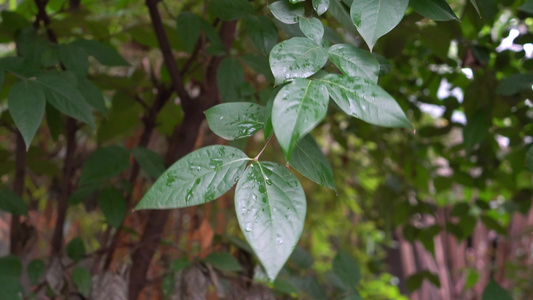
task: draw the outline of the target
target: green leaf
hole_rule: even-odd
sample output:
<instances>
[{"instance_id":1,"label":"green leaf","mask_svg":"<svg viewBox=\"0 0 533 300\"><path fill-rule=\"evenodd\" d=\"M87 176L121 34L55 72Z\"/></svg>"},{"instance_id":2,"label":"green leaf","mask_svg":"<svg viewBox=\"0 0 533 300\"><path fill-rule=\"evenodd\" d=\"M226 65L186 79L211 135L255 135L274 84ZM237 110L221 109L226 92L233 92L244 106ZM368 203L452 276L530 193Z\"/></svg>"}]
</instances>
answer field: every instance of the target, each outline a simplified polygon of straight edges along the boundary
<instances>
[{"instance_id":1,"label":"green leaf","mask_svg":"<svg viewBox=\"0 0 533 300\"><path fill-rule=\"evenodd\" d=\"M329 6L330 0L313 0L312 3L313 7L315 10L318 16L322 15L323 14L328 10Z\"/></svg>"},{"instance_id":2,"label":"green leaf","mask_svg":"<svg viewBox=\"0 0 533 300\"><path fill-rule=\"evenodd\" d=\"M85 268L77 266L73 270L71 276L73 282L76 286L79 292L86 297L89 297L91 289L92 283L91 277L91 273Z\"/></svg>"},{"instance_id":3,"label":"green leaf","mask_svg":"<svg viewBox=\"0 0 533 300\"><path fill-rule=\"evenodd\" d=\"M43 260L39 259L35 259L31 261L30 261L27 266L27 273L29 278L32 285L37 285L46 268L45 262Z\"/></svg>"},{"instance_id":4,"label":"green leaf","mask_svg":"<svg viewBox=\"0 0 533 300\"><path fill-rule=\"evenodd\" d=\"M114 228L118 228L122 222L126 214L127 209L125 200L122 192L114 187L109 187L104 189L99 193L98 202L98 206L102 211L108 223Z\"/></svg>"},{"instance_id":5,"label":"green leaf","mask_svg":"<svg viewBox=\"0 0 533 300\"><path fill-rule=\"evenodd\" d=\"M57 109L63 113L88 124L93 128L95 128L95 124L90 107L80 92L76 87L75 80L71 73L65 72L51 72L38 74L35 81L40 84L44 92L46 100Z\"/></svg>"},{"instance_id":6,"label":"green leaf","mask_svg":"<svg viewBox=\"0 0 533 300\"><path fill-rule=\"evenodd\" d=\"M108 66L128 66L129 64L113 47L105 43L94 40L78 39L71 43L72 45L76 45L84 49L87 54L95 58L102 64Z\"/></svg>"},{"instance_id":7,"label":"green leaf","mask_svg":"<svg viewBox=\"0 0 533 300\"><path fill-rule=\"evenodd\" d=\"M352 46L347 44L337 44L329 48L328 52L329 54L329 58L344 75L351 77L361 77L366 78L376 83L377 83L380 69L380 65L377 59L369 52Z\"/></svg>"},{"instance_id":8,"label":"green leaf","mask_svg":"<svg viewBox=\"0 0 533 300\"><path fill-rule=\"evenodd\" d=\"M533 14L533 0L529 0L519 7L519 11L520 10L530 14ZM474 1L476 0L472 0L470 1ZM479 13L479 10L478 11Z\"/></svg>"},{"instance_id":9,"label":"green leaf","mask_svg":"<svg viewBox=\"0 0 533 300\"><path fill-rule=\"evenodd\" d=\"M308 38L296 37L277 44L272 50L269 57L271 70L274 76L276 85L280 84L289 79L298 78L307 78L319 71L327 62L327 50L326 50Z\"/></svg>"},{"instance_id":10,"label":"green leaf","mask_svg":"<svg viewBox=\"0 0 533 300\"><path fill-rule=\"evenodd\" d=\"M217 71L217 84L220 96L223 102L236 102L240 100L239 89L244 82L244 72L243 68L241 64L238 60L234 58L228 57L223 60L220 64Z\"/></svg>"},{"instance_id":11,"label":"green leaf","mask_svg":"<svg viewBox=\"0 0 533 300\"><path fill-rule=\"evenodd\" d=\"M157 179L165 170L164 161L162 157L157 153L153 151L143 147L137 147L130 150L132 154L140 166L142 170L152 178Z\"/></svg>"},{"instance_id":12,"label":"green leaf","mask_svg":"<svg viewBox=\"0 0 533 300\"><path fill-rule=\"evenodd\" d=\"M31 142L40 126L44 115L46 102L44 93L40 85L39 85L32 80L21 80L14 84L9 91L8 100L8 105L9 111L14 122L21 134L26 144L26 150L30 147Z\"/></svg>"},{"instance_id":13,"label":"green leaf","mask_svg":"<svg viewBox=\"0 0 533 300\"><path fill-rule=\"evenodd\" d=\"M270 68L269 62L267 57L264 56L259 54L254 54L248 53L241 56L241 57L245 62L245 63L258 73L264 75L267 81L272 82L274 81L274 78Z\"/></svg>"},{"instance_id":14,"label":"green leaf","mask_svg":"<svg viewBox=\"0 0 533 300\"><path fill-rule=\"evenodd\" d=\"M287 159L289 160L293 151L300 139L312 130L325 116L327 112L329 98L327 88L318 82L305 79L296 79L289 84L284 86L277 94L273 104L272 115L272 119L273 129Z\"/></svg>"},{"instance_id":15,"label":"green leaf","mask_svg":"<svg viewBox=\"0 0 533 300\"><path fill-rule=\"evenodd\" d=\"M283 86L280 85L275 88L274 89L271 93L267 101L264 122L265 126L264 127L264 132L265 140L271 137L274 132L273 131L272 118L272 114L273 104L276 96L279 92L279 91Z\"/></svg>"},{"instance_id":16,"label":"green leaf","mask_svg":"<svg viewBox=\"0 0 533 300\"><path fill-rule=\"evenodd\" d=\"M243 0L216 0L209 3L209 11L216 16L225 21L229 21L243 18L248 16L253 13L253 7L249 1Z\"/></svg>"},{"instance_id":17,"label":"green leaf","mask_svg":"<svg viewBox=\"0 0 533 300\"><path fill-rule=\"evenodd\" d=\"M16 215L27 215L27 208L26 204L22 198L18 195L10 190L3 188L0 191L0 210Z\"/></svg>"},{"instance_id":18,"label":"green leaf","mask_svg":"<svg viewBox=\"0 0 533 300\"><path fill-rule=\"evenodd\" d=\"M86 253L86 249L84 244L81 238L77 237L73 239L67 244L66 250L67 256L74 261L78 261L84 258L84 257Z\"/></svg>"},{"instance_id":19,"label":"green leaf","mask_svg":"<svg viewBox=\"0 0 533 300\"><path fill-rule=\"evenodd\" d=\"M309 179L321 185L336 191L334 178L332 169L327 159L320 149L311 135L306 135L296 146L289 162L290 166L292 167Z\"/></svg>"},{"instance_id":20,"label":"green leaf","mask_svg":"<svg viewBox=\"0 0 533 300\"><path fill-rule=\"evenodd\" d=\"M270 162L255 162L248 167L238 183L235 192L235 207L240 227L246 239L254 251L271 281L275 278L292 252L298 241L302 232L306 213L306 201L303 189L295 176L283 166Z\"/></svg>"},{"instance_id":21,"label":"green leaf","mask_svg":"<svg viewBox=\"0 0 533 300\"><path fill-rule=\"evenodd\" d=\"M79 184L83 185L104 180L116 176L129 168L129 151L123 147L113 146L109 146L107 147L102 147L95 150L85 162L83 166Z\"/></svg>"},{"instance_id":22,"label":"green leaf","mask_svg":"<svg viewBox=\"0 0 533 300\"><path fill-rule=\"evenodd\" d=\"M482 300L511 300L513 299L509 292L502 288L498 283L493 280L491 280L484 289L482 295Z\"/></svg>"},{"instance_id":23,"label":"green leaf","mask_svg":"<svg viewBox=\"0 0 533 300\"><path fill-rule=\"evenodd\" d=\"M69 44L62 44L58 45L58 50L59 58L67 70L77 74L83 76L87 75L89 67L88 55L82 47L75 44L71 43Z\"/></svg>"},{"instance_id":24,"label":"green leaf","mask_svg":"<svg viewBox=\"0 0 533 300\"><path fill-rule=\"evenodd\" d=\"M193 13L185 11L182 11L178 16L176 21L177 23L177 29L178 35L182 42L186 51L189 53L193 52L196 42L200 38L202 30L203 23L203 19L199 16Z\"/></svg>"},{"instance_id":25,"label":"green leaf","mask_svg":"<svg viewBox=\"0 0 533 300\"><path fill-rule=\"evenodd\" d=\"M249 36L254 45L266 56L277 43L278 39L278 31L275 25L271 19L265 16L260 16L256 17L250 17L246 19L245 27L249 34Z\"/></svg>"},{"instance_id":26,"label":"green leaf","mask_svg":"<svg viewBox=\"0 0 533 300\"><path fill-rule=\"evenodd\" d=\"M78 82L78 88L81 93L88 104L105 115L107 116L107 110L104 98L102 93L99 88L95 85L89 80L87 78L78 76L77 80Z\"/></svg>"},{"instance_id":27,"label":"green leaf","mask_svg":"<svg viewBox=\"0 0 533 300\"><path fill-rule=\"evenodd\" d=\"M479 7L477 3L477 0L470 0L470 2L474 7L479 16L481 17L481 13Z\"/></svg>"},{"instance_id":28,"label":"green leaf","mask_svg":"<svg viewBox=\"0 0 533 300\"><path fill-rule=\"evenodd\" d=\"M304 17L305 13L305 7L300 3L292 4L285 0L280 0L268 5L268 7L276 19L277 19L283 23L288 24L293 24L298 23L300 17Z\"/></svg>"},{"instance_id":29,"label":"green leaf","mask_svg":"<svg viewBox=\"0 0 533 300\"><path fill-rule=\"evenodd\" d=\"M516 73L506 78L501 81L496 89L496 93L506 96L510 96L518 93L524 90L529 90L531 91L533 83L533 74L524 74Z\"/></svg>"},{"instance_id":30,"label":"green leaf","mask_svg":"<svg viewBox=\"0 0 533 300\"><path fill-rule=\"evenodd\" d=\"M280 278L278 278L274 281L273 286L274 290L285 294L292 295L297 295L298 293L298 289L292 284L288 281Z\"/></svg>"},{"instance_id":31,"label":"green leaf","mask_svg":"<svg viewBox=\"0 0 533 300\"><path fill-rule=\"evenodd\" d=\"M230 254L226 252L215 252L208 255L204 260L216 268L223 271L237 272L242 270L241 266L235 257Z\"/></svg>"},{"instance_id":32,"label":"green leaf","mask_svg":"<svg viewBox=\"0 0 533 300\"><path fill-rule=\"evenodd\" d=\"M396 27L402 19L408 6L409 0L379 0L359 1L357 0L352 2L350 13L352 21L356 27L361 36L365 41L370 49L372 50L378 39Z\"/></svg>"},{"instance_id":33,"label":"green leaf","mask_svg":"<svg viewBox=\"0 0 533 300\"><path fill-rule=\"evenodd\" d=\"M468 156L475 145L479 143L484 140L487 135L489 131L490 126L489 121L486 116L484 112L480 111L469 118L467 123L463 130L463 141L465 149Z\"/></svg>"},{"instance_id":34,"label":"green leaf","mask_svg":"<svg viewBox=\"0 0 533 300\"><path fill-rule=\"evenodd\" d=\"M21 281L17 278L5 275L0 273L0 299L11 300L21 300L25 299L23 295L24 295L24 288L20 282Z\"/></svg>"},{"instance_id":35,"label":"green leaf","mask_svg":"<svg viewBox=\"0 0 533 300\"><path fill-rule=\"evenodd\" d=\"M209 128L217 135L227 140L233 140L248 137L253 135L264 127L264 119L265 109L264 107L253 103L245 102L240 102L238 103L226 103L217 105L205 111L205 113Z\"/></svg>"},{"instance_id":36,"label":"green leaf","mask_svg":"<svg viewBox=\"0 0 533 300\"><path fill-rule=\"evenodd\" d=\"M346 287L350 288L354 288L359 282L361 278L361 272L359 266L357 262L352 255L341 249L337 254L333 260L332 265L332 270L338 277Z\"/></svg>"},{"instance_id":37,"label":"green leaf","mask_svg":"<svg viewBox=\"0 0 533 300\"><path fill-rule=\"evenodd\" d=\"M6 256L0 257L0 274L4 276L6 276L18 278L22 275L22 266L21 262L19 258L13 255L10 255Z\"/></svg>"},{"instance_id":38,"label":"green leaf","mask_svg":"<svg viewBox=\"0 0 533 300\"><path fill-rule=\"evenodd\" d=\"M291 260L298 268L303 269L308 269L313 265L314 261L314 260L310 253L306 251L306 250L299 246L296 246L290 257Z\"/></svg>"},{"instance_id":39,"label":"green leaf","mask_svg":"<svg viewBox=\"0 0 533 300\"><path fill-rule=\"evenodd\" d=\"M163 209L185 207L202 204L213 200L221 196L231 188L241 175L247 163L250 159L241 151L232 147L219 145L202 148L193 152L179 160L174 164L160 177L137 205L136 209Z\"/></svg>"},{"instance_id":40,"label":"green leaf","mask_svg":"<svg viewBox=\"0 0 533 300\"><path fill-rule=\"evenodd\" d=\"M480 219L485 226L489 229L491 229L495 231L499 234L503 236L507 235L507 229L498 222L498 221L491 217L487 215L482 215L481 214Z\"/></svg>"},{"instance_id":41,"label":"green leaf","mask_svg":"<svg viewBox=\"0 0 533 300\"><path fill-rule=\"evenodd\" d=\"M387 127L400 127L413 128L401 108L389 94L375 83L367 79L359 77L350 77L334 74L330 74L319 80L327 85L330 96L343 111L349 115L360 119L371 124Z\"/></svg>"},{"instance_id":42,"label":"green leaf","mask_svg":"<svg viewBox=\"0 0 533 300\"><path fill-rule=\"evenodd\" d=\"M410 0L410 5L416 12L425 17L436 21L440 21L459 20L452 9L445 0Z\"/></svg>"},{"instance_id":43,"label":"green leaf","mask_svg":"<svg viewBox=\"0 0 533 300\"><path fill-rule=\"evenodd\" d=\"M533 145L531 146L530 146L526 154L526 168L531 172L533 172Z\"/></svg>"},{"instance_id":44,"label":"green leaf","mask_svg":"<svg viewBox=\"0 0 533 300\"><path fill-rule=\"evenodd\" d=\"M465 289L470 289L478 282L479 278L479 273L474 269L468 269L465 281Z\"/></svg>"},{"instance_id":45,"label":"green leaf","mask_svg":"<svg viewBox=\"0 0 533 300\"><path fill-rule=\"evenodd\" d=\"M324 33L324 27L319 19L312 17L308 18L300 18L299 21L299 27L304 34L304 35L318 43L320 43L322 40Z\"/></svg>"}]
</instances>

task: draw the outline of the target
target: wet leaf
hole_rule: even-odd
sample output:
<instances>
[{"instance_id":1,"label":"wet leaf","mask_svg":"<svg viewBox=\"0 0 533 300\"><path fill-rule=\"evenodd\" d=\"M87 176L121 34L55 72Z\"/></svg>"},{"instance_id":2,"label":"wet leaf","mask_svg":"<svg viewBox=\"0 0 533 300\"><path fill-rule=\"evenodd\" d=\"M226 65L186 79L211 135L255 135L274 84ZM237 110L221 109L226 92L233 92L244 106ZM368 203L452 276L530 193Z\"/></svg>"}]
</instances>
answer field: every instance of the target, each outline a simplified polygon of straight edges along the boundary
<instances>
[{"instance_id":1,"label":"wet leaf","mask_svg":"<svg viewBox=\"0 0 533 300\"><path fill-rule=\"evenodd\" d=\"M336 189L334 180L333 171L327 159L320 149L311 135L306 135L297 145L289 161L290 166L292 167L309 179L321 185L334 190Z\"/></svg>"},{"instance_id":2,"label":"wet leaf","mask_svg":"<svg viewBox=\"0 0 533 300\"><path fill-rule=\"evenodd\" d=\"M253 103L245 102L241 102L239 103L226 103L217 105L205 111L206 118L210 129L219 136L227 140L233 140L248 137L253 135L264 127L264 119L265 109L264 107Z\"/></svg>"},{"instance_id":3,"label":"wet leaf","mask_svg":"<svg viewBox=\"0 0 533 300\"><path fill-rule=\"evenodd\" d=\"M319 44L321 41L323 37L324 33L324 27L319 19L312 17L308 18L300 18L299 22L299 26L302 32L309 38L313 40Z\"/></svg>"},{"instance_id":4,"label":"wet leaf","mask_svg":"<svg viewBox=\"0 0 533 300\"><path fill-rule=\"evenodd\" d=\"M269 279L273 280L277 275L292 252L298 241L302 232L306 213L306 203L304 191L297 179L289 170L278 164L270 162L255 162L247 168L237 185L235 193L235 207L239 224L244 235L265 269Z\"/></svg>"},{"instance_id":5,"label":"wet leaf","mask_svg":"<svg viewBox=\"0 0 533 300\"><path fill-rule=\"evenodd\" d=\"M380 69L380 65L377 59L369 52L347 44L337 44L329 48L329 58L344 75L351 77L361 77L366 78L376 83L377 83Z\"/></svg>"},{"instance_id":6,"label":"wet leaf","mask_svg":"<svg viewBox=\"0 0 533 300\"><path fill-rule=\"evenodd\" d=\"M305 9L301 3L292 4L285 0L280 0L268 5L268 7L276 19L286 24L294 24L299 21L299 17L303 17L305 14Z\"/></svg>"},{"instance_id":7,"label":"wet leaf","mask_svg":"<svg viewBox=\"0 0 533 300\"><path fill-rule=\"evenodd\" d=\"M325 13L328 9L330 0L313 0L312 3L314 9L319 16Z\"/></svg>"}]
</instances>

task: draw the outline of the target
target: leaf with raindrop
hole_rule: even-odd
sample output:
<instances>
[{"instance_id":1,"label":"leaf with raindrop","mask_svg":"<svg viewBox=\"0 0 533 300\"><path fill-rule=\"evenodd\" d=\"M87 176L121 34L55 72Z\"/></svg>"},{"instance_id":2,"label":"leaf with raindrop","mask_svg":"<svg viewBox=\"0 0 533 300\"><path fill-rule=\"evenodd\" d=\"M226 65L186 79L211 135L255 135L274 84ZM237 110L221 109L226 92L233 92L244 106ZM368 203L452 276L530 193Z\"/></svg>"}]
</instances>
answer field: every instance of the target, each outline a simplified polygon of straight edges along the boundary
<instances>
[{"instance_id":1,"label":"leaf with raindrop","mask_svg":"<svg viewBox=\"0 0 533 300\"><path fill-rule=\"evenodd\" d=\"M300 3L290 3L286 0L280 0L268 5L269 10L271 11L275 18L282 22L286 24L294 24L298 22L299 18L305 16L305 10L304 6Z\"/></svg>"},{"instance_id":2,"label":"leaf with raindrop","mask_svg":"<svg viewBox=\"0 0 533 300\"><path fill-rule=\"evenodd\" d=\"M265 269L268 276L271 280L275 278L291 254L299 239L303 229L306 212L306 201L304 191L297 178L286 168L276 163L268 162L254 162L246 170L237 185L235 193L235 207L239 223L245 237Z\"/></svg>"},{"instance_id":3,"label":"leaf with raindrop","mask_svg":"<svg viewBox=\"0 0 533 300\"><path fill-rule=\"evenodd\" d=\"M221 196L229 190L237 181L242 174L247 163L250 159L239 149L227 146L218 145L201 148L193 152L179 160L175 163L166 171L160 177L141 200L135 209L164 209L186 207L202 204L213 200Z\"/></svg>"},{"instance_id":4,"label":"leaf with raindrop","mask_svg":"<svg viewBox=\"0 0 533 300\"><path fill-rule=\"evenodd\" d=\"M265 109L263 106L248 102L235 102L233 103L226 103L217 105L205 111L207 122L210 129L219 136L227 140L232 140L239 139L251 136L260 130L264 127L264 119Z\"/></svg>"},{"instance_id":5,"label":"leaf with raindrop","mask_svg":"<svg viewBox=\"0 0 533 300\"><path fill-rule=\"evenodd\" d=\"M387 127L400 127L413 128L399 104L389 94L375 83L365 78L359 77L349 77L336 74L330 74L318 80L322 82L327 86L330 96L343 111L349 115L360 119L371 124Z\"/></svg>"},{"instance_id":6,"label":"leaf with raindrop","mask_svg":"<svg viewBox=\"0 0 533 300\"><path fill-rule=\"evenodd\" d=\"M274 131L287 159L290 159L292 152L299 140L312 130L326 115L329 99L326 86L318 82L305 79L296 79L281 89L276 96L273 104L272 115L272 122Z\"/></svg>"},{"instance_id":7,"label":"leaf with raindrop","mask_svg":"<svg viewBox=\"0 0 533 300\"><path fill-rule=\"evenodd\" d=\"M329 48L329 58L337 67L341 72L347 76L354 77L361 77L368 78L377 84L380 65L377 59L369 52L359 48L346 44L337 44Z\"/></svg>"}]
</instances>

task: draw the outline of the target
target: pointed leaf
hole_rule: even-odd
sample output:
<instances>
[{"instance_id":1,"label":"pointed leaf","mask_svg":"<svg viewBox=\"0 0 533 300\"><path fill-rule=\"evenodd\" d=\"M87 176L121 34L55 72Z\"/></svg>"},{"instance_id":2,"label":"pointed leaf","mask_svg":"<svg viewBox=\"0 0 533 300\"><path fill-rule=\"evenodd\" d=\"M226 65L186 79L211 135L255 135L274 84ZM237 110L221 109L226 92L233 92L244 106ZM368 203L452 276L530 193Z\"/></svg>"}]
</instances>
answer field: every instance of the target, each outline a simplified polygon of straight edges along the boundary
<instances>
[{"instance_id":1,"label":"pointed leaf","mask_svg":"<svg viewBox=\"0 0 533 300\"><path fill-rule=\"evenodd\" d=\"M306 36L311 39L318 43L320 43L323 37L324 33L324 27L319 19L312 17L310 18L300 18L299 25L299 26L301 30L305 35Z\"/></svg>"},{"instance_id":2,"label":"pointed leaf","mask_svg":"<svg viewBox=\"0 0 533 300\"><path fill-rule=\"evenodd\" d=\"M118 228L122 222L126 214L127 207L126 206L126 202L123 195L121 191L113 187L109 187L102 190L99 195L98 200L98 206L102 211L108 223L114 228Z\"/></svg>"},{"instance_id":3,"label":"pointed leaf","mask_svg":"<svg viewBox=\"0 0 533 300\"><path fill-rule=\"evenodd\" d=\"M313 7L315 10L318 16L319 16L325 13L328 9L330 0L313 0L312 3Z\"/></svg>"},{"instance_id":4,"label":"pointed leaf","mask_svg":"<svg viewBox=\"0 0 533 300\"><path fill-rule=\"evenodd\" d=\"M474 7L479 16L481 17L481 13L479 7L477 3L477 0L470 0L470 2Z\"/></svg>"},{"instance_id":5,"label":"pointed leaf","mask_svg":"<svg viewBox=\"0 0 533 300\"><path fill-rule=\"evenodd\" d=\"M487 117L483 111L479 111L470 118L469 117L467 123L463 130L463 142L466 151L469 155L475 145L479 143L484 140L487 135L489 131L490 126L489 121Z\"/></svg>"},{"instance_id":6,"label":"pointed leaf","mask_svg":"<svg viewBox=\"0 0 533 300\"><path fill-rule=\"evenodd\" d=\"M314 42L307 38L295 37L277 44L272 50L269 57L271 70L275 78L275 84L282 84L286 79L300 78L306 78L318 72L327 62L327 50L323 48Z\"/></svg>"},{"instance_id":7,"label":"pointed leaf","mask_svg":"<svg viewBox=\"0 0 533 300\"><path fill-rule=\"evenodd\" d=\"M37 285L46 268L45 262L43 260L39 259L35 259L31 261L30 261L27 266L27 273L29 278L32 285Z\"/></svg>"},{"instance_id":8,"label":"pointed leaf","mask_svg":"<svg viewBox=\"0 0 533 300\"><path fill-rule=\"evenodd\" d=\"M14 122L21 134L26 144L26 149L28 149L32 140L41 124L44 115L46 102L43 91L40 85L31 80L21 80L14 84L9 91L8 100L8 107Z\"/></svg>"},{"instance_id":9,"label":"pointed leaf","mask_svg":"<svg viewBox=\"0 0 533 300\"><path fill-rule=\"evenodd\" d=\"M376 83L377 84L380 67L378 60L369 52L352 46L347 44L337 44L329 48L329 58L343 74L352 77L361 77L366 78Z\"/></svg>"},{"instance_id":10,"label":"pointed leaf","mask_svg":"<svg viewBox=\"0 0 533 300\"><path fill-rule=\"evenodd\" d=\"M327 85L330 96L345 113L369 123L380 126L389 127L400 127L413 128L401 108L389 94L373 82L367 79L359 77L350 77L334 74L330 74L319 80Z\"/></svg>"},{"instance_id":11,"label":"pointed leaf","mask_svg":"<svg viewBox=\"0 0 533 300\"><path fill-rule=\"evenodd\" d=\"M77 266L73 270L71 276L73 282L76 286L79 292L86 297L89 297L91 289L92 284L91 277L91 273L85 268Z\"/></svg>"},{"instance_id":12,"label":"pointed leaf","mask_svg":"<svg viewBox=\"0 0 533 300\"><path fill-rule=\"evenodd\" d=\"M78 39L70 44L76 45L84 49L87 54L95 58L102 64L108 66L129 66L128 62L111 46L102 42L94 40Z\"/></svg>"},{"instance_id":13,"label":"pointed leaf","mask_svg":"<svg viewBox=\"0 0 533 300\"><path fill-rule=\"evenodd\" d=\"M235 102L240 100L239 89L244 82L244 72L243 68L241 64L238 60L234 58L228 57L221 62L219 67L217 71L217 84L220 96L223 102Z\"/></svg>"},{"instance_id":14,"label":"pointed leaf","mask_svg":"<svg viewBox=\"0 0 533 300\"><path fill-rule=\"evenodd\" d=\"M230 254L225 252L215 252L208 255L205 259L205 261L212 265L216 268L223 271L237 272L242 270L241 266L236 258Z\"/></svg>"},{"instance_id":15,"label":"pointed leaf","mask_svg":"<svg viewBox=\"0 0 533 300\"><path fill-rule=\"evenodd\" d=\"M287 159L290 159L292 152L299 140L312 130L326 115L329 100L327 88L318 82L305 79L297 79L292 82L281 89L274 100L272 114L272 122L274 131Z\"/></svg>"},{"instance_id":16,"label":"pointed leaf","mask_svg":"<svg viewBox=\"0 0 533 300\"><path fill-rule=\"evenodd\" d=\"M516 94L524 90L531 90L533 83L533 74L525 74L517 73L509 76L501 81L496 89L496 93L501 95L508 96Z\"/></svg>"},{"instance_id":17,"label":"pointed leaf","mask_svg":"<svg viewBox=\"0 0 533 300\"><path fill-rule=\"evenodd\" d=\"M162 157L157 153L153 151L143 147L138 147L131 149L131 153L139 164L142 170L151 177L155 179L159 177L165 170L164 161Z\"/></svg>"},{"instance_id":18,"label":"pointed leaf","mask_svg":"<svg viewBox=\"0 0 533 300\"><path fill-rule=\"evenodd\" d=\"M491 280L484 289L482 295L482 300L511 300L513 299L509 292L502 288L498 283L493 280Z\"/></svg>"},{"instance_id":19,"label":"pointed leaf","mask_svg":"<svg viewBox=\"0 0 533 300\"><path fill-rule=\"evenodd\" d=\"M333 271L343 283L346 287L350 288L354 288L359 282L361 278L361 272L359 266L357 262L352 255L341 249L337 254L333 261L332 266Z\"/></svg>"},{"instance_id":20,"label":"pointed leaf","mask_svg":"<svg viewBox=\"0 0 533 300\"><path fill-rule=\"evenodd\" d=\"M458 20L458 18L454 12L445 0L410 0L410 5L416 12L425 17L433 20L440 21Z\"/></svg>"},{"instance_id":21,"label":"pointed leaf","mask_svg":"<svg viewBox=\"0 0 533 300\"><path fill-rule=\"evenodd\" d=\"M352 2L352 5L350 11L351 18L358 31L369 47L372 50L378 39L396 27L402 19L407 8L409 0L373 0L363 1L357 0Z\"/></svg>"},{"instance_id":22,"label":"pointed leaf","mask_svg":"<svg viewBox=\"0 0 533 300\"><path fill-rule=\"evenodd\" d=\"M58 52L59 58L68 71L84 76L87 75L89 67L88 55L82 47L75 44L72 43L68 44L62 44L58 45Z\"/></svg>"},{"instance_id":23,"label":"pointed leaf","mask_svg":"<svg viewBox=\"0 0 533 300\"><path fill-rule=\"evenodd\" d=\"M190 53L193 52L195 44L200 37L202 31L203 21L201 17L191 12L183 11L178 16L176 21L177 23L177 29L178 35L182 42L186 51Z\"/></svg>"},{"instance_id":24,"label":"pointed leaf","mask_svg":"<svg viewBox=\"0 0 533 300\"><path fill-rule=\"evenodd\" d=\"M15 215L27 215L27 208L26 204L22 198L18 195L10 190L3 188L0 191L0 210L3 211L8 212Z\"/></svg>"},{"instance_id":25,"label":"pointed leaf","mask_svg":"<svg viewBox=\"0 0 533 300\"><path fill-rule=\"evenodd\" d=\"M89 80L84 77L77 77L78 84L78 88L81 93L88 104L105 115L107 116L107 109L105 103L103 95L100 89Z\"/></svg>"},{"instance_id":26,"label":"pointed leaf","mask_svg":"<svg viewBox=\"0 0 533 300\"><path fill-rule=\"evenodd\" d=\"M210 12L225 21L229 21L238 19L246 17L253 13L253 7L249 1L245 0L216 0L209 3L209 8Z\"/></svg>"},{"instance_id":27,"label":"pointed leaf","mask_svg":"<svg viewBox=\"0 0 533 300\"><path fill-rule=\"evenodd\" d=\"M245 27L249 34L250 38L256 47L264 54L270 53L271 49L277 44L278 38L278 32L277 28L270 18L263 16L256 17L250 17L246 19Z\"/></svg>"},{"instance_id":28,"label":"pointed leaf","mask_svg":"<svg viewBox=\"0 0 533 300\"><path fill-rule=\"evenodd\" d=\"M255 162L246 169L237 185L235 193L235 207L240 227L245 237L261 262L269 278L273 280L277 275L292 252L298 241L302 232L306 213L306 201L303 189L295 176L283 166L270 162Z\"/></svg>"},{"instance_id":29,"label":"pointed leaf","mask_svg":"<svg viewBox=\"0 0 533 300\"><path fill-rule=\"evenodd\" d=\"M44 92L46 99L50 104L63 113L88 124L95 129L95 122L90 107L78 89L76 88L75 77L71 77L72 73L64 72L59 73L54 72L52 73L41 73L36 76L36 82L40 85Z\"/></svg>"},{"instance_id":30,"label":"pointed leaf","mask_svg":"<svg viewBox=\"0 0 533 300\"><path fill-rule=\"evenodd\" d=\"M67 244L66 250L67 256L74 261L78 261L82 259L85 255L86 253L86 249L82 239L78 237L77 237L73 239Z\"/></svg>"},{"instance_id":31,"label":"pointed leaf","mask_svg":"<svg viewBox=\"0 0 533 300\"><path fill-rule=\"evenodd\" d=\"M332 169L327 159L320 149L311 135L306 135L296 146L289 162L290 166L292 167L309 179L325 187L335 190L335 183Z\"/></svg>"},{"instance_id":32,"label":"pointed leaf","mask_svg":"<svg viewBox=\"0 0 533 300\"><path fill-rule=\"evenodd\" d=\"M276 19L277 19L283 23L288 24L293 24L298 23L299 17L303 17L305 14L305 10L304 6L300 3L292 4L285 0L280 0L268 5L268 7Z\"/></svg>"},{"instance_id":33,"label":"pointed leaf","mask_svg":"<svg viewBox=\"0 0 533 300\"><path fill-rule=\"evenodd\" d=\"M264 127L264 119L265 107L249 102L241 102L239 103L226 103L217 105L205 111L205 113L209 128L217 135L227 140L233 140L248 137L253 135Z\"/></svg>"},{"instance_id":34,"label":"pointed leaf","mask_svg":"<svg viewBox=\"0 0 533 300\"><path fill-rule=\"evenodd\" d=\"M109 146L96 149L84 163L79 183L82 185L107 179L117 175L129 168L129 151L123 147L113 146Z\"/></svg>"},{"instance_id":35,"label":"pointed leaf","mask_svg":"<svg viewBox=\"0 0 533 300\"><path fill-rule=\"evenodd\" d=\"M533 14L533 0L529 0L519 7L519 10L523 11L530 14ZM474 1L476 0L472 0L470 1Z\"/></svg>"},{"instance_id":36,"label":"pointed leaf","mask_svg":"<svg viewBox=\"0 0 533 300\"><path fill-rule=\"evenodd\" d=\"M173 165L160 177L146 194L135 209L163 209L185 207L202 204L213 200L221 196L232 187L241 175L249 159L241 150L227 146L218 145L202 148L193 152L179 160Z\"/></svg>"}]
</instances>

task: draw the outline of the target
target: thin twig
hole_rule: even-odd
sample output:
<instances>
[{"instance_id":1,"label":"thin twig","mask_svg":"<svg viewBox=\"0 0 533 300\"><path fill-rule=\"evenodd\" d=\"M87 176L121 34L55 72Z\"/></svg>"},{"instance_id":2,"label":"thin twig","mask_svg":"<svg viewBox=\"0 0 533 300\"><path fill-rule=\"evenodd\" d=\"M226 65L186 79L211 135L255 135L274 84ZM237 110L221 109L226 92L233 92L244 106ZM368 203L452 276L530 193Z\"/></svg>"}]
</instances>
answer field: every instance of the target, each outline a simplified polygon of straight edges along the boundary
<instances>
[{"instance_id":1,"label":"thin twig","mask_svg":"<svg viewBox=\"0 0 533 300\"><path fill-rule=\"evenodd\" d=\"M257 162L259 158L262 154L263 152L266 148L273 136L274 135L271 135L266 142L264 146L257 156L255 157L254 157L253 161L256 162Z\"/></svg>"}]
</instances>

